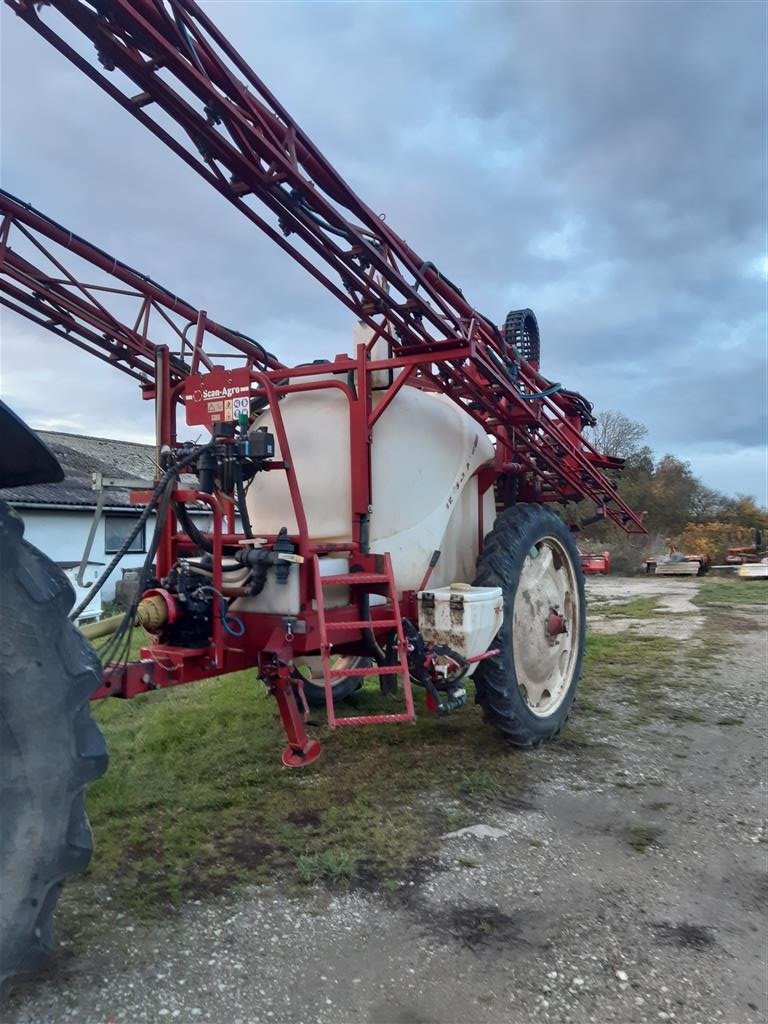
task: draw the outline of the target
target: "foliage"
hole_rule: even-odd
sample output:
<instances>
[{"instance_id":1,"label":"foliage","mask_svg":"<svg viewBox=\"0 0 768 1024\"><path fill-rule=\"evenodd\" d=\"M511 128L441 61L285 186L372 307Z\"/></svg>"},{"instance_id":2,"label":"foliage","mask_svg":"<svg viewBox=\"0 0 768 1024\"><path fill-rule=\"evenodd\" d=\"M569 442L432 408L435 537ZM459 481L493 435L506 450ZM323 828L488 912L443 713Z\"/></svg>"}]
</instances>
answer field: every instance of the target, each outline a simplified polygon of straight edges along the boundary
<instances>
[{"instance_id":1,"label":"foliage","mask_svg":"<svg viewBox=\"0 0 768 1024\"><path fill-rule=\"evenodd\" d=\"M754 498L746 495L727 496L704 484L693 473L690 464L668 453L657 458L649 446L641 444L647 432L643 424L610 409L597 415L597 425L587 434L598 450L625 458L625 466L617 481L622 497L635 510L642 513L649 537L627 537L614 524L603 522L586 528L579 543L583 551L599 544L611 550L614 572L637 572L647 555L663 553L670 544L687 553L705 553L718 562L723 559L726 547L750 544L754 528L768 532L768 509L759 507ZM592 507L584 503L576 509L575 518L588 518L592 513Z\"/></svg>"},{"instance_id":2,"label":"foliage","mask_svg":"<svg viewBox=\"0 0 768 1024\"><path fill-rule=\"evenodd\" d=\"M691 673L698 689L701 665L724 645L717 630L707 630L701 638L684 645L669 637L624 632L588 635L584 674L574 717L561 740L533 753L512 750L483 723L480 709L471 703L455 716L439 718L421 713L412 728L375 727L330 732L323 724L312 727L325 746L323 757L305 770L291 772L280 765L278 753L284 741L277 709L252 671L145 695L130 701L102 701L93 710L106 734L111 757L107 774L88 788L88 806L98 851L88 871L91 883L78 882L78 922L101 920L104 891L120 911L151 919L190 899L207 899L247 883L267 882L292 887L319 882L333 887L374 886L393 893L433 855L439 835L484 819L490 808L520 808L562 763L572 768L572 755L610 760L612 748L604 742L605 727L630 729L647 722L681 723L695 713L675 702ZM401 698L383 697L372 679L343 707L352 715L401 708ZM649 603L625 605L623 610L650 616L654 609ZM739 581L711 581L730 588L737 601L742 601ZM749 584L750 594L766 596L766 588ZM140 629L135 630L134 651L144 642ZM471 868L476 862L465 858L458 863Z\"/></svg>"},{"instance_id":3,"label":"foliage","mask_svg":"<svg viewBox=\"0 0 768 1024\"><path fill-rule=\"evenodd\" d=\"M744 526L715 521L709 522L689 523L678 537L676 543L678 550L688 553L700 553L706 555L715 565L724 561L727 547L748 546L753 542L754 531Z\"/></svg>"},{"instance_id":4,"label":"foliage","mask_svg":"<svg viewBox=\"0 0 768 1024\"><path fill-rule=\"evenodd\" d=\"M130 701L103 701L93 711L105 732L110 752L108 773L89 788L88 807L98 852L89 871L92 880L109 885L110 893L129 910L149 917L185 900L223 892L243 882L260 882L281 878L289 887L320 879L334 885L361 884L372 877L383 883L426 854L435 835L468 825L490 797L502 803L520 796L535 765L516 755L483 723L480 708L473 705L444 720L421 712L414 726L329 730L323 725L312 729L324 745L323 757L306 769L291 772L282 766L278 755L285 742L276 705L251 671L137 697ZM402 698L381 696L376 683L369 682L343 706L345 713L361 714L401 710Z\"/></svg>"},{"instance_id":5,"label":"foliage","mask_svg":"<svg viewBox=\"0 0 768 1024\"><path fill-rule=\"evenodd\" d=\"M325 747L322 758L306 769L291 772L280 765L279 752L285 742L276 705L251 671L124 700L99 702L93 710L106 734L111 759L106 775L88 788L88 805L97 851L88 873L127 911L149 918L189 899L210 897L246 882L280 881L291 887L319 881L335 886L375 884L386 888L434 850L436 837L482 819L490 801L497 807L520 806L533 785L540 784L545 766L569 755L569 742L583 742L591 722L611 717L615 701L604 702L599 693L605 685L615 684L635 715L647 698L662 716L661 680L668 678L677 645L667 637L589 635L580 708L563 741L547 747L547 758L513 750L482 721L481 709L470 702L460 713L443 719L421 712L413 727L382 726L331 732L324 725L312 728ZM373 679L345 704L344 713L360 714L400 709L401 699L381 696Z\"/></svg>"}]
</instances>

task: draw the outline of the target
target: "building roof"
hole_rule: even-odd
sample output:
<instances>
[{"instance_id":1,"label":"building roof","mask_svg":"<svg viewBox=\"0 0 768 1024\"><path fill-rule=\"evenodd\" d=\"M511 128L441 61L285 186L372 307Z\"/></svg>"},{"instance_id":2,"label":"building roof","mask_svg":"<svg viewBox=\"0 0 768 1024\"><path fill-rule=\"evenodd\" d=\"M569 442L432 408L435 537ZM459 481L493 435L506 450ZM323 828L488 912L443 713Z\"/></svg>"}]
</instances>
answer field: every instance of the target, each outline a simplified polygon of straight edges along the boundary
<instances>
[{"instance_id":1,"label":"building roof","mask_svg":"<svg viewBox=\"0 0 768 1024\"><path fill-rule=\"evenodd\" d=\"M146 444L52 431L38 430L37 434L51 449L61 463L65 476L61 482L0 489L0 499L13 505L34 506L68 505L84 508L94 508L97 496L92 486L92 474L99 472L106 476L126 479L151 481L155 474L155 446ZM137 508L131 503L129 489L109 488L105 496L105 508Z\"/></svg>"}]
</instances>

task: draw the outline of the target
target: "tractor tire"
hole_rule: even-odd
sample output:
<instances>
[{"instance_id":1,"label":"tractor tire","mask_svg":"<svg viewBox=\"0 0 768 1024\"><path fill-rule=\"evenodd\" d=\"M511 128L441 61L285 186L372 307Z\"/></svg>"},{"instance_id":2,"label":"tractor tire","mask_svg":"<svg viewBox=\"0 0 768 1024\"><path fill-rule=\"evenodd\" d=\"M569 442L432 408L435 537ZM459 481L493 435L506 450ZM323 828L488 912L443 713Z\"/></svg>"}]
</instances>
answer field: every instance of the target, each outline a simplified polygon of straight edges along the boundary
<instances>
[{"instance_id":1,"label":"tractor tire","mask_svg":"<svg viewBox=\"0 0 768 1024\"><path fill-rule=\"evenodd\" d=\"M106 771L107 757L103 736L90 715L88 697L101 683L101 667L97 654L66 617L74 602L73 588L57 566L23 539L23 523L7 504L0 502L0 759L0 986L15 975L32 972L44 963L54 946L53 913L65 877L84 871L92 854L92 837L84 806L85 786Z\"/></svg>"},{"instance_id":2,"label":"tractor tire","mask_svg":"<svg viewBox=\"0 0 768 1024\"><path fill-rule=\"evenodd\" d=\"M580 678L584 652L586 619L584 579L577 547L567 525L549 509L537 504L516 504L499 515L478 560L476 585L501 587L504 600L503 624L492 645L501 651L480 663L475 673L476 701L483 708L485 719L517 747L532 748L558 735L568 718Z\"/></svg>"},{"instance_id":3,"label":"tractor tire","mask_svg":"<svg viewBox=\"0 0 768 1024\"><path fill-rule=\"evenodd\" d=\"M304 657L296 660L298 667L305 666L310 672L301 674L305 676L304 692L308 705L312 708L324 708L326 703L323 676L322 660L321 655ZM358 676L340 676L333 686L333 697L334 705L344 700L363 686L363 679ZM371 673L376 674L372 659L364 657L344 656L335 660L334 667L341 667L341 661L348 667L352 668L372 666Z\"/></svg>"}]
</instances>

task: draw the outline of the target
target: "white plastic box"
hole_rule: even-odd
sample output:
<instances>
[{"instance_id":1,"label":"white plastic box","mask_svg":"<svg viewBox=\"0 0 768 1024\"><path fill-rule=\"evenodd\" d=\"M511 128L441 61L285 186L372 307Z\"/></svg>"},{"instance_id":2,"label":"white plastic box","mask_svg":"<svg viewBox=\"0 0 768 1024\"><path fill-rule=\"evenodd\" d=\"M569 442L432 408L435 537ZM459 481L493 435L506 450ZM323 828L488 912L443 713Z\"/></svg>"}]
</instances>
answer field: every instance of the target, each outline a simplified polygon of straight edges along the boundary
<instances>
[{"instance_id":1,"label":"white plastic box","mask_svg":"<svg viewBox=\"0 0 768 1024\"><path fill-rule=\"evenodd\" d=\"M449 586L419 592L417 596L419 629L426 640L436 644L444 644L466 658L471 658L488 650L501 626L503 618L503 597L501 587L476 587L463 583L454 583ZM467 675L471 675L477 665L472 665Z\"/></svg>"}]
</instances>

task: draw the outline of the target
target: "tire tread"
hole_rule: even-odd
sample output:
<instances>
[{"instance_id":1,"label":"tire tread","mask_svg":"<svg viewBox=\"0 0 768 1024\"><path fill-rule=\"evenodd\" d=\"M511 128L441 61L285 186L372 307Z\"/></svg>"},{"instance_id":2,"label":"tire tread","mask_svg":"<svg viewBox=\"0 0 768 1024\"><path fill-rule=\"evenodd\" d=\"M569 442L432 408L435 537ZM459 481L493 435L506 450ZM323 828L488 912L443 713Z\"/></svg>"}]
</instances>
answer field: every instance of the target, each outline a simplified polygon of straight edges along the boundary
<instances>
[{"instance_id":1,"label":"tire tread","mask_svg":"<svg viewBox=\"0 0 768 1024\"><path fill-rule=\"evenodd\" d=\"M509 634L508 616L519 576L519 569L526 555L530 533L539 523L543 532L548 530L558 536L570 550L579 586L579 596L584 609L583 579L575 543L562 520L549 509L536 503L512 505L498 515L492 530L485 539L483 549L478 560L475 585L500 587L504 593L505 618L496 642L502 649L501 653L480 663L475 674L476 702L482 706L486 721L499 731L514 746L525 749L532 749L558 736L567 720L572 700L568 701L563 715L552 715L552 722L544 728L538 724L549 720L538 719L536 729L532 729L531 716L520 713L513 698L512 688L517 686L506 645L506 638ZM578 686L583 656L583 628L584 616L582 612L581 648L571 692Z\"/></svg>"}]
</instances>

